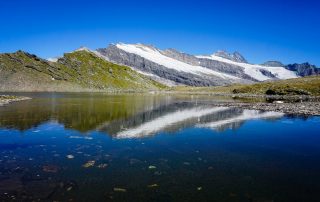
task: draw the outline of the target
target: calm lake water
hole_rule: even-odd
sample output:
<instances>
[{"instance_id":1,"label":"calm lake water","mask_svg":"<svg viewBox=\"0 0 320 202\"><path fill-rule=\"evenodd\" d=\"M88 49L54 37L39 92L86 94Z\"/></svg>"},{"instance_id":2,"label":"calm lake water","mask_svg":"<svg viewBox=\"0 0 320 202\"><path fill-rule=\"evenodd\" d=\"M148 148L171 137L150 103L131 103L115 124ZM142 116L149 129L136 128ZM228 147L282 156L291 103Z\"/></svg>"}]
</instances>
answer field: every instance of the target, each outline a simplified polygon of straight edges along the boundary
<instances>
[{"instance_id":1,"label":"calm lake water","mask_svg":"<svg viewBox=\"0 0 320 202\"><path fill-rule=\"evenodd\" d=\"M122 95L92 94L30 94L32 100L14 103L0 108L0 201L165 201L320 201L320 117L301 117L272 112L265 112L212 106L213 102L224 100L233 102L233 99L205 96L184 96L140 94Z\"/></svg>"}]
</instances>

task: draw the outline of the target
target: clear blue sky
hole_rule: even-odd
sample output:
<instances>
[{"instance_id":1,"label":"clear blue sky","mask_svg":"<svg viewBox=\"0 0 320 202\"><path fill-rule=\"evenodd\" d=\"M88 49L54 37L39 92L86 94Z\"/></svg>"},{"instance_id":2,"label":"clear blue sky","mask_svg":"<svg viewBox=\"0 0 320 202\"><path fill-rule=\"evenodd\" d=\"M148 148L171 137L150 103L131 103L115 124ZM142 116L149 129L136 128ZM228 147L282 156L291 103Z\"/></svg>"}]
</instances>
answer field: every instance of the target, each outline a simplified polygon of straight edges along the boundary
<instances>
[{"instance_id":1,"label":"clear blue sky","mask_svg":"<svg viewBox=\"0 0 320 202\"><path fill-rule=\"evenodd\" d=\"M261 63L267 60L279 60L285 63L302 62L308 61L320 67L320 1L313 0L267 0L263 1L253 0L245 0L179 1L156 0L142 1L112 0L114 1L82 0L2 0L0 4L0 52L13 52L20 49L33 53L45 58L62 55L63 52L71 51L81 46L86 46L93 49L106 46L110 43L124 42L129 43L141 43L152 44L160 48L167 48L172 47L191 54L209 54L217 50L240 51L251 63Z\"/></svg>"}]
</instances>

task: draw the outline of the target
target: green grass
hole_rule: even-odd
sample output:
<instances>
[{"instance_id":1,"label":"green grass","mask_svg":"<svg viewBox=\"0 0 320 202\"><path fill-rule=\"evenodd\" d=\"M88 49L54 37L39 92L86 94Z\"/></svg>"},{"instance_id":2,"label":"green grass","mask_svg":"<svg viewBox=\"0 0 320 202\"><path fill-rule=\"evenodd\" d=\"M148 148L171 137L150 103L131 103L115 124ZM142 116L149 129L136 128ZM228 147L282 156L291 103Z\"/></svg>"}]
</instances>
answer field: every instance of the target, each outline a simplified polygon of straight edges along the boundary
<instances>
[{"instance_id":1,"label":"green grass","mask_svg":"<svg viewBox=\"0 0 320 202\"><path fill-rule=\"evenodd\" d=\"M81 85L86 87L98 89L126 89L130 90L145 89L161 89L165 87L165 86L148 78L145 76L134 71L130 68L125 66L115 64L98 57L94 54L86 51L76 51L76 52L65 54L63 58L58 61L58 65L67 66L73 71L71 75L73 79Z\"/></svg>"},{"instance_id":2,"label":"green grass","mask_svg":"<svg viewBox=\"0 0 320 202\"><path fill-rule=\"evenodd\" d=\"M293 79L273 81L251 84L235 84L227 86L213 87L193 87L183 86L171 88L172 91L184 92L197 93L201 92L219 93L238 94L240 93L247 94L268 95L266 94L277 95L307 95L320 96L320 76L312 76L310 77L306 77Z\"/></svg>"},{"instance_id":3,"label":"green grass","mask_svg":"<svg viewBox=\"0 0 320 202\"><path fill-rule=\"evenodd\" d=\"M134 71L128 67L112 63L105 60L88 51L77 51L66 54L56 62L49 62L39 58L34 55L29 54L22 51L16 51L18 52L7 54L0 54L0 90L3 91L80 91L90 91L90 89L94 91L139 91L164 89L166 86L154 81L147 77Z\"/></svg>"}]
</instances>

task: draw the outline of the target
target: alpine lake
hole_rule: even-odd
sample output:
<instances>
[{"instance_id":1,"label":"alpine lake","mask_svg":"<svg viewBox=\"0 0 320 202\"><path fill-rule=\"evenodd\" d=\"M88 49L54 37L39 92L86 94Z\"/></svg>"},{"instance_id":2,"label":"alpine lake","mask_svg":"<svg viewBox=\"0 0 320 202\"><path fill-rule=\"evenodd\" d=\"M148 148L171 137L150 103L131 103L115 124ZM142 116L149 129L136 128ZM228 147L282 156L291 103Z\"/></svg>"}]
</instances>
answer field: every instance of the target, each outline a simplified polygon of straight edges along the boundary
<instances>
[{"instance_id":1,"label":"alpine lake","mask_svg":"<svg viewBox=\"0 0 320 202\"><path fill-rule=\"evenodd\" d=\"M231 98L202 95L139 94L68 93L10 93L14 95L30 96L31 100L16 102L0 107L0 201L161 201L165 202L176 201L291 201L320 201L320 117L291 115L275 112L267 112L225 107L215 107L211 104L221 101L232 102L238 101Z\"/></svg>"}]
</instances>

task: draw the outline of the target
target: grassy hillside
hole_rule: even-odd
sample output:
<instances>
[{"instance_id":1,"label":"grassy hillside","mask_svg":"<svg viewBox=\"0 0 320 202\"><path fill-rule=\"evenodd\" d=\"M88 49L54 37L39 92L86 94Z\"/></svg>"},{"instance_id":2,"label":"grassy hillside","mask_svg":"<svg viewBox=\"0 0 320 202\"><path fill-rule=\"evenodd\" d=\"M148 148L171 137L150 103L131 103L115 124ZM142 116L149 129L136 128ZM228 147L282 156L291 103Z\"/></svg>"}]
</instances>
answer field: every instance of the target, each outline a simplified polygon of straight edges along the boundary
<instances>
[{"instance_id":1,"label":"grassy hillside","mask_svg":"<svg viewBox=\"0 0 320 202\"><path fill-rule=\"evenodd\" d=\"M93 53L83 50L65 54L64 57L58 60L57 64L71 68L74 72L73 78L76 78L76 82L83 86L96 89L130 89L134 90L139 89L156 89L163 88L164 86L140 74L128 67L115 64L107 61L97 56Z\"/></svg>"},{"instance_id":2,"label":"grassy hillside","mask_svg":"<svg viewBox=\"0 0 320 202\"><path fill-rule=\"evenodd\" d=\"M245 85L241 84L236 84L228 86L214 87L201 87L197 88L191 87L177 87L170 89L174 91L196 93L203 92L220 93L237 94L242 93L247 94L270 95L309 95L320 96L320 76L312 76L310 77L306 77L293 79L273 81Z\"/></svg>"},{"instance_id":3,"label":"grassy hillside","mask_svg":"<svg viewBox=\"0 0 320 202\"><path fill-rule=\"evenodd\" d=\"M31 54L21 51L16 51L18 52L7 54L0 54L0 91L85 91L96 90L107 91L130 90L162 89L164 86L134 71L127 67L111 63L103 59L88 51L78 51L66 54L56 62L49 62Z\"/></svg>"}]
</instances>

